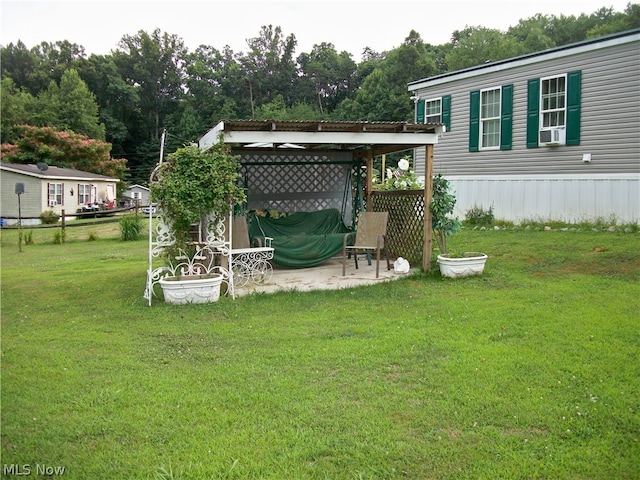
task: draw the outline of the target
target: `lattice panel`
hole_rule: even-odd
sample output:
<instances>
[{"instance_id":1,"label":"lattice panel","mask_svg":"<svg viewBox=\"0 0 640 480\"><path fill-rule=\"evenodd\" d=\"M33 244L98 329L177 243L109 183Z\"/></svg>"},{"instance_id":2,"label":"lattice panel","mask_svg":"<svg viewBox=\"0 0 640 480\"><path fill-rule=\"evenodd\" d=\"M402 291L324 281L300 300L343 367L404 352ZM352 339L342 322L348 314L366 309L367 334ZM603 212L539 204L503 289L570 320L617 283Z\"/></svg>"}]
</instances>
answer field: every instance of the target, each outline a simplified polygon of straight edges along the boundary
<instances>
[{"instance_id":1,"label":"lattice panel","mask_svg":"<svg viewBox=\"0 0 640 480\"><path fill-rule=\"evenodd\" d=\"M352 216L352 198L350 190L351 166L351 157L343 153L317 154L302 152L296 154L273 152L258 152L251 155L245 154L240 157L242 182L247 190L247 209L252 210L275 210L282 212L314 211L331 208L336 208L343 212L345 224L350 224Z\"/></svg>"},{"instance_id":2,"label":"lattice panel","mask_svg":"<svg viewBox=\"0 0 640 480\"><path fill-rule=\"evenodd\" d=\"M373 211L389 211L389 222L387 228L388 251L391 258L402 257L408 260L411 265L417 266L422 264L424 239L424 216L425 212L424 199L424 192L420 190L409 190L405 191L376 191L372 192Z\"/></svg>"}]
</instances>

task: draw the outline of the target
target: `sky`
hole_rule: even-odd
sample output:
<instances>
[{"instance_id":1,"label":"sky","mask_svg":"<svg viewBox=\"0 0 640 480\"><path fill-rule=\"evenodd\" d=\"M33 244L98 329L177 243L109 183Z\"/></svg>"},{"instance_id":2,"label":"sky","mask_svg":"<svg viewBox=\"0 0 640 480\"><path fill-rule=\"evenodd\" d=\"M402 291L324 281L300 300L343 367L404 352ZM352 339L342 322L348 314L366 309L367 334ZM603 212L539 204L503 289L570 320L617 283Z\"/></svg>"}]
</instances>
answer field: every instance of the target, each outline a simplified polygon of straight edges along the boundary
<instances>
[{"instance_id":1,"label":"sky","mask_svg":"<svg viewBox=\"0 0 640 480\"><path fill-rule=\"evenodd\" d=\"M179 36L191 52L202 44L221 50L227 45L236 53L247 52L247 39L258 37L262 26L280 26L285 37L293 34L297 41L296 55L310 52L315 44L332 43L338 52L347 50L358 63L365 46L379 53L400 46L411 30L416 30L427 44L439 45L449 42L452 33L468 26L481 26L505 31L511 26L538 13L549 15L571 15L590 14L602 7L612 7L617 12L623 12L630 0L426 0L418 1L396 0L383 2L374 0L299 0L295 1L253 0L166 1L134 0L35 1L23 0L0 0L0 46L21 40L28 49L42 42L68 41L84 46L86 54L110 54L124 35L134 36L141 30L151 33L158 27L162 32Z\"/></svg>"}]
</instances>

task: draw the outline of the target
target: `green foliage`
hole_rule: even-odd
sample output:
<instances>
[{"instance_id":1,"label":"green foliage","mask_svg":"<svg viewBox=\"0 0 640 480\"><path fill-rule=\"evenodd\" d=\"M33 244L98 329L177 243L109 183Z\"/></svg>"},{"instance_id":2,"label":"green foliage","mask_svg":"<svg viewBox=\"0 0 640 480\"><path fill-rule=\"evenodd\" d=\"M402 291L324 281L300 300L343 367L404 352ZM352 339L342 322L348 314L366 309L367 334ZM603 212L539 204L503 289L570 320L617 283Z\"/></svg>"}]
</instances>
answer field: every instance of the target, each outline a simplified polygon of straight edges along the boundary
<instances>
[{"instance_id":1,"label":"green foliage","mask_svg":"<svg viewBox=\"0 0 640 480\"><path fill-rule=\"evenodd\" d=\"M124 241L136 241L140 239L140 235L142 230L142 221L139 215L134 214L130 214L122 217L119 223L121 234L121 239Z\"/></svg>"},{"instance_id":2,"label":"green foliage","mask_svg":"<svg viewBox=\"0 0 640 480\"><path fill-rule=\"evenodd\" d=\"M421 179L416 175L414 170L410 169L410 157L403 157L398 163L398 167L395 169L387 168L385 181L381 185L382 190L404 190L421 189L425 187Z\"/></svg>"},{"instance_id":3,"label":"green foliage","mask_svg":"<svg viewBox=\"0 0 640 480\"><path fill-rule=\"evenodd\" d=\"M53 125L62 130L69 130L99 140L105 140L105 126L99 122L98 113L98 105L94 95L89 90L86 84L80 77L76 70L70 69L63 74L59 84L52 80L47 89L38 98L41 105L42 119L41 125Z\"/></svg>"},{"instance_id":4,"label":"green foliage","mask_svg":"<svg viewBox=\"0 0 640 480\"><path fill-rule=\"evenodd\" d=\"M243 190L239 185L239 163L225 144L219 143L206 150L201 149L196 146L189 146L179 149L169 156L168 160L160 165L158 171L158 180L150 185L151 198L171 221L178 245L184 243L187 239L192 224L200 223L203 219L212 214L220 218L228 214L231 203L243 203L246 198Z\"/></svg>"},{"instance_id":5,"label":"green foliage","mask_svg":"<svg viewBox=\"0 0 640 480\"><path fill-rule=\"evenodd\" d=\"M317 100L316 104L321 115L327 114L334 110L340 102L353 93L355 86L353 79L357 70L357 66L348 53L343 51L339 55L333 44L324 42L314 46L310 54L304 53L297 58L301 75L296 91L301 91L305 103L309 102L314 96ZM308 118L303 116L298 118Z\"/></svg>"},{"instance_id":6,"label":"green foliage","mask_svg":"<svg viewBox=\"0 0 640 480\"><path fill-rule=\"evenodd\" d=\"M36 98L29 94L24 88L18 88L12 79L3 77L1 83L0 98L2 98L0 105L0 122L2 134L2 141L6 144L15 143L20 136L19 130L16 126L26 123L33 123L34 117L33 113L38 110Z\"/></svg>"},{"instance_id":7,"label":"green foliage","mask_svg":"<svg viewBox=\"0 0 640 480\"><path fill-rule=\"evenodd\" d=\"M66 240L66 230L64 229L59 229L54 232L53 241L54 244L59 245L64 244Z\"/></svg>"},{"instance_id":8,"label":"green foliage","mask_svg":"<svg viewBox=\"0 0 640 480\"><path fill-rule=\"evenodd\" d=\"M47 211L43 211L40 215L40 219L42 223L42 224L49 225L55 224L59 221L60 217L60 215L56 213L52 210L45 210Z\"/></svg>"},{"instance_id":9,"label":"green foliage","mask_svg":"<svg viewBox=\"0 0 640 480\"><path fill-rule=\"evenodd\" d=\"M92 231L88 233L88 241L95 241L99 239L99 237L97 233L93 231ZM139 230L141 230L142 227L141 226Z\"/></svg>"},{"instance_id":10,"label":"green foliage","mask_svg":"<svg viewBox=\"0 0 640 480\"><path fill-rule=\"evenodd\" d=\"M524 53L524 49L521 43L514 37L508 34L502 34L499 30L481 27L467 27L461 31L454 31L452 39L453 48L447 54L445 58L449 71L455 71L470 67L490 61L494 61L516 56Z\"/></svg>"},{"instance_id":11,"label":"green foliage","mask_svg":"<svg viewBox=\"0 0 640 480\"><path fill-rule=\"evenodd\" d=\"M24 234L24 241L25 245L34 245L35 243L33 232L31 229Z\"/></svg>"},{"instance_id":12,"label":"green foliage","mask_svg":"<svg viewBox=\"0 0 640 480\"><path fill-rule=\"evenodd\" d=\"M456 201L456 198L449 182L441 173L433 177L433 195L430 209L432 216L432 229L441 253L446 255L447 251L447 237L460 230L461 224L458 218L452 217Z\"/></svg>"},{"instance_id":13,"label":"green foliage","mask_svg":"<svg viewBox=\"0 0 640 480\"><path fill-rule=\"evenodd\" d=\"M481 206L474 205L472 208L465 213L465 224L472 225L491 225L494 220L493 207L491 206L487 211Z\"/></svg>"}]
</instances>

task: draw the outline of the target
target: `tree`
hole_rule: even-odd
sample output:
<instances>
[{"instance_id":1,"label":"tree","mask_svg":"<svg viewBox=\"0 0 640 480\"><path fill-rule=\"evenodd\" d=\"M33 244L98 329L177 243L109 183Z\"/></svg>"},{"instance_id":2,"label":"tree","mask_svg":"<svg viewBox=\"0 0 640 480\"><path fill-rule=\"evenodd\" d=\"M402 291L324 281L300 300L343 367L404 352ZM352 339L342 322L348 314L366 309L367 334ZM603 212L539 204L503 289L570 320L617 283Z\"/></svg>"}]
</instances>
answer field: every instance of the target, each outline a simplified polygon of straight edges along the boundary
<instances>
[{"instance_id":1,"label":"tree","mask_svg":"<svg viewBox=\"0 0 640 480\"><path fill-rule=\"evenodd\" d=\"M451 42L453 47L446 57L447 66L449 71L455 71L489 62L517 56L524 52L524 48L517 38L508 34L502 34L499 30L482 27L467 27L462 31L457 30L453 33Z\"/></svg>"},{"instance_id":2,"label":"tree","mask_svg":"<svg viewBox=\"0 0 640 480\"><path fill-rule=\"evenodd\" d=\"M640 4L634 4L628 3L624 13L616 13L609 9L603 8L593 13L603 21L586 32L588 38L594 38L622 31L640 27Z\"/></svg>"},{"instance_id":3,"label":"tree","mask_svg":"<svg viewBox=\"0 0 640 480\"><path fill-rule=\"evenodd\" d=\"M132 106L127 111L131 113L127 139L123 147L129 160L133 179L141 182L146 180L157 160L160 147L160 136L172 115L179 110L185 91L185 59L187 51L181 38L156 29L150 34L142 30L135 36L124 35L118 45L118 49L111 55L118 69L119 74L128 85L134 88L139 102Z\"/></svg>"},{"instance_id":4,"label":"tree","mask_svg":"<svg viewBox=\"0 0 640 480\"><path fill-rule=\"evenodd\" d=\"M10 43L5 47L0 50L2 79L11 78L15 87L36 96L47 84L41 86L34 76L37 71L40 61L38 57L25 46L23 42L19 41L16 44Z\"/></svg>"},{"instance_id":5,"label":"tree","mask_svg":"<svg viewBox=\"0 0 640 480\"><path fill-rule=\"evenodd\" d=\"M256 109L255 118L258 120L318 120L322 118L317 109L306 103L296 103L290 107L286 105L281 95L277 95L275 99L271 102L264 104Z\"/></svg>"},{"instance_id":6,"label":"tree","mask_svg":"<svg viewBox=\"0 0 640 480\"><path fill-rule=\"evenodd\" d=\"M354 79L357 67L348 52L344 51L338 54L332 43L323 43L314 46L310 54L302 53L297 60L300 67L300 79L298 88L306 84L314 97L321 115L331 111L354 90Z\"/></svg>"},{"instance_id":7,"label":"tree","mask_svg":"<svg viewBox=\"0 0 640 480\"><path fill-rule=\"evenodd\" d=\"M373 60L374 64L373 70L364 80L353 98L349 98L342 103L336 113L336 118L346 120L391 121L405 121L413 118L413 106L407 94L406 86L408 82L435 74L437 70L432 52L429 51L417 32L412 31L401 46L388 52L382 60Z\"/></svg>"},{"instance_id":8,"label":"tree","mask_svg":"<svg viewBox=\"0 0 640 480\"><path fill-rule=\"evenodd\" d=\"M140 101L139 108L146 122L147 131L145 133L148 140L157 141L160 137L165 118L176 110L184 94L185 58L187 51L181 38L175 35L170 35L157 29L150 34L142 30L135 36L124 35L119 44L119 49L114 52L114 60L119 69L120 74L128 84L136 87Z\"/></svg>"},{"instance_id":9,"label":"tree","mask_svg":"<svg viewBox=\"0 0 640 480\"><path fill-rule=\"evenodd\" d=\"M69 130L89 136L103 141L105 137L105 126L99 122L98 113L98 106L94 96L89 90L87 86L80 78L76 70L70 69L63 74L59 86L52 80L47 90L39 96L44 121L40 124L54 126L62 130Z\"/></svg>"},{"instance_id":10,"label":"tree","mask_svg":"<svg viewBox=\"0 0 640 480\"><path fill-rule=\"evenodd\" d=\"M249 118L251 114L249 97L246 93L246 86L244 73L232 50L227 46L222 52L212 47L202 45L187 56L186 101L202 120L204 129L223 119Z\"/></svg>"},{"instance_id":11,"label":"tree","mask_svg":"<svg viewBox=\"0 0 640 480\"><path fill-rule=\"evenodd\" d=\"M517 25L509 28L508 33L517 39L523 46L526 53L545 50L556 46L554 41L551 37L553 36L552 29L552 17L547 15L538 14L525 20L521 19Z\"/></svg>"},{"instance_id":12,"label":"tree","mask_svg":"<svg viewBox=\"0 0 640 480\"><path fill-rule=\"evenodd\" d=\"M2 138L5 143L11 143L16 141L19 136L19 131L15 128L18 124L31 123L34 117L33 112L37 110L36 104L37 100L29 93L24 89L17 88L13 80L9 77L2 79L0 89L1 106L0 117Z\"/></svg>"},{"instance_id":13,"label":"tree","mask_svg":"<svg viewBox=\"0 0 640 480\"><path fill-rule=\"evenodd\" d=\"M296 65L293 56L297 42L294 35L290 35L284 38L280 27L262 26L260 36L246 40L250 50L244 55L239 55L239 61L243 68L251 107L251 114L254 119L256 108L266 103L273 101L276 95L281 94L287 106L291 104L293 96L293 86L297 71Z\"/></svg>"},{"instance_id":14,"label":"tree","mask_svg":"<svg viewBox=\"0 0 640 480\"><path fill-rule=\"evenodd\" d=\"M99 121L105 125L105 140L112 144L112 153L120 155L127 151L128 147L126 143L132 132L137 130L141 122L139 107L139 97L135 86L128 84L121 76L112 56L91 55L87 61L83 63L78 73L95 96L99 110Z\"/></svg>"},{"instance_id":15,"label":"tree","mask_svg":"<svg viewBox=\"0 0 640 480\"><path fill-rule=\"evenodd\" d=\"M118 178L124 180L126 171L126 159L114 159L110 157L111 145L103 141L90 138L84 135L68 131L64 131L51 127L39 127L28 125L22 125L18 127L21 135L14 144L3 144L1 153L2 161L14 163L36 163L40 162L66 168L74 168L80 170Z\"/></svg>"}]
</instances>

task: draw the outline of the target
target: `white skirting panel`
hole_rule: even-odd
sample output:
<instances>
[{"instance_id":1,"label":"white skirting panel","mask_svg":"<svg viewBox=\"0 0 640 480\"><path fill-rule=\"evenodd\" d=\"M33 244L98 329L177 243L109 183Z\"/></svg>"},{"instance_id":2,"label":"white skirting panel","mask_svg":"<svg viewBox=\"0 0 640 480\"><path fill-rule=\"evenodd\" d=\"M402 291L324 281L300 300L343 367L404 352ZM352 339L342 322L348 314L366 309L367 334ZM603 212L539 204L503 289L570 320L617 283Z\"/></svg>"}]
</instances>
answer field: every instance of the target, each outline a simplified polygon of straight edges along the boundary
<instances>
[{"instance_id":1,"label":"white skirting panel","mask_svg":"<svg viewBox=\"0 0 640 480\"><path fill-rule=\"evenodd\" d=\"M486 210L492 206L495 219L508 220L517 223L528 220L546 221L555 220L571 223L602 220L620 223L640 223L640 174L612 174L608 175L579 175L493 176L446 176L453 186L457 196L456 215L463 219L467 211L476 205Z\"/></svg>"}]
</instances>

